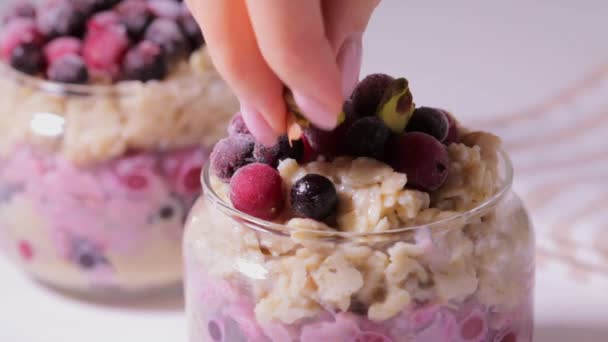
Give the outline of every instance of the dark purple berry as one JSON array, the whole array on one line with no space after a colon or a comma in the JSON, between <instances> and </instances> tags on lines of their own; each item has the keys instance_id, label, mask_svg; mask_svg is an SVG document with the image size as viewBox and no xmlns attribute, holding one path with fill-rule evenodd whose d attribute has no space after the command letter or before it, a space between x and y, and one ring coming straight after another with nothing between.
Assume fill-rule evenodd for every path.
<instances>
[{"instance_id":1,"label":"dark purple berry","mask_svg":"<svg viewBox=\"0 0 608 342\"><path fill-rule=\"evenodd\" d=\"M406 174L408 179L407 186L420 190L429 192L436 190L443 185L448 176L449 158L447 150L445 146L432 136L421 132L412 132L404 134L397 138L391 150L391 164L395 170Z\"/></svg>"},{"instance_id":2,"label":"dark purple berry","mask_svg":"<svg viewBox=\"0 0 608 342\"><path fill-rule=\"evenodd\" d=\"M130 37L134 40L138 40L144 33L148 25L151 21L153 17L145 1L141 0L126 0L116 6L115 10L121 21L125 26Z\"/></svg>"},{"instance_id":3,"label":"dark purple berry","mask_svg":"<svg viewBox=\"0 0 608 342\"><path fill-rule=\"evenodd\" d=\"M253 157L256 162L263 163L271 166L276 167L280 161L289 158L297 160L301 160L304 153L304 146L302 140L292 141L291 145L287 136L281 136L275 145L268 147L260 143L256 143L253 153Z\"/></svg>"},{"instance_id":4,"label":"dark purple berry","mask_svg":"<svg viewBox=\"0 0 608 342\"><path fill-rule=\"evenodd\" d=\"M193 49L196 49L204 45L204 38L200 27L193 17L190 13L186 11L178 18L178 22L183 32L188 39Z\"/></svg>"},{"instance_id":5,"label":"dark purple berry","mask_svg":"<svg viewBox=\"0 0 608 342\"><path fill-rule=\"evenodd\" d=\"M45 64L45 59L41 46L35 43L25 43L17 46L13 49L10 58L10 65L14 68L26 74L35 75L43 71Z\"/></svg>"},{"instance_id":6,"label":"dark purple berry","mask_svg":"<svg viewBox=\"0 0 608 342\"><path fill-rule=\"evenodd\" d=\"M139 80L143 82L154 80L162 80L167 74L167 64L161 48L155 43L148 41L143 41L129 50L126 55L123 62L123 70L124 78L130 80Z\"/></svg>"},{"instance_id":7,"label":"dark purple berry","mask_svg":"<svg viewBox=\"0 0 608 342\"><path fill-rule=\"evenodd\" d=\"M211 169L217 177L224 181L229 181L235 172L240 168L248 164L252 161L252 155L255 143L251 136L239 134L228 137L221 140L215 145L210 157Z\"/></svg>"},{"instance_id":8,"label":"dark purple berry","mask_svg":"<svg viewBox=\"0 0 608 342\"><path fill-rule=\"evenodd\" d=\"M209 335L213 341L223 341L222 338L223 337L222 328L221 322L218 322L214 320L210 320L208 323L208 331Z\"/></svg>"},{"instance_id":9,"label":"dark purple berry","mask_svg":"<svg viewBox=\"0 0 608 342\"><path fill-rule=\"evenodd\" d=\"M63 83L82 84L87 83L89 77L87 68L83 58L74 54L68 54L52 62L47 71L47 76L49 80Z\"/></svg>"},{"instance_id":10,"label":"dark purple berry","mask_svg":"<svg viewBox=\"0 0 608 342\"><path fill-rule=\"evenodd\" d=\"M90 270L95 268L98 266L109 264L108 263L107 259L102 255L99 247L90 242L86 240L79 239L74 241L72 247L71 255L71 259L81 267L86 270Z\"/></svg>"},{"instance_id":11,"label":"dark purple berry","mask_svg":"<svg viewBox=\"0 0 608 342\"><path fill-rule=\"evenodd\" d=\"M176 22L170 19L162 18L158 18L153 21L146 30L145 39L153 42L161 46L165 55L169 60L173 60L185 55L189 49L189 43Z\"/></svg>"},{"instance_id":12,"label":"dark purple berry","mask_svg":"<svg viewBox=\"0 0 608 342\"><path fill-rule=\"evenodd\" d=\"M165 18L173 20L177 19L181 13L181 5L174 0L148 0L147 3L148 7L153 15L160 18Z\"/></svg>"},{"instance_id":13,"label":"dark purple berry","mask_svg":"<svg viewBox=\"0 0 608 342\"><path fill-rule=\"evenodd\" d=\"M353 110L352 101L346 101L343 106L343 110L345 114L345 121L342 123L332 131L328 131L311 126L304 131L304 136L311 149L318 155L322 155L330 159L345 153L346 145L346 134L348 130L357 119L357 118Z\"/></svg>"},{"instance_id":14,"label":"dark purple berry","mask_svg":"<svg viewBox=\"0 0 608 342\"><path fill-rule=\"evenodd\" d=\"M448 120L449 124L449 126L448 133L446 139L442 142L446 145L459 142L460 139L458 125L455 119L454 119L452 115L446 112L446 116Z\"/></svg>"},{"instance_id":15,"label":"dark purple berry","mask_svg":"<svg viewBox=\"0 0 608 342\"><path fill-rule=\"evenodd\" d=\"M337 192L333 183L325 177L317 174L308 174L296 182L291 189L291 205L296 215L321 221L335 213L338 203L338 199Z\"/></svg>"},{"instance_id":16,"label":"dark purple berry","mask_svg":"<svg viewBox=\"0 0 608 342\"><path fill-rule=\"evenodd\" d=\"M83 34L85 24L88 13L80 6L76 2L67 0L53 0L44 3L38 12L37 22L39 30L49 38L54 38L60 36L65 36L69 35L80 36Z\"/></svg>"},{"instance_id":17,"label":"dark purple berry","mask_svg":"<svg viewBox=\"0 0 608 342\"><path fill-rule=\"evenodd\" d=\"M365 157L374 158L378 160L383 160L385 155L385 151L391 134L390 130L380 118L373 116L368 117L364 117L356 121L348 130L346 136L347 151L349 155L356 157Z\"/></svg>"},{"instance_id":18,"label":"dark purple berry","mask_svg":"<svg viewBox=\"0 0 608 342\"><path fill-rule=\"evenodd\" d=\"M242 116L242 114L238 113L236 113L232 118L230 122L228 127L228 131L229 135L242 134L250 134L250 132Z\"/></svg>"},{"instance_id":19,"label":"dark purple berry","mask_svg":"<svg viewBox=\"0 0 608 342\"><path fill-rule=\"evenodd\" d=\"M5 13L7 13L3 16L3 20L5 23L10 21L15 18L26 18L35 19L36 15L36 10L34 6L28 1L20 0L16 0L10 5Z\"/></svg>"},{"instance_id":20,"label":"dark purple berry","mask_svg":"<svg viewBox=\"0 0 608 342\"><path fill-rule=\"evenodd\" d=\"M429 107L420 107L415 110L406 127L406 132L421 132L426 133L434 137L440 142L444 142L448 135L449 127L449 123L447 115L443 110Z\"/></svg>"},{"instance_id":21,"label":"dark purple berry","mask_svg":"<svg viewBox=\"0 0 608 342\"><path fill-rule=\"evenodd\" d=\"M354 111L359 117L368 116L373 116L376 114L378 107L386 89L395 78L385 74L371 74L364 78L355 88L351 97L353 103Z\"/></svg>"},{"instance_id":22,"label":"dark purple berry","mask_svg":"<svg viewBox=\"0 0 608 342\"><path fill-rule=\"evenodd\" d=\"M91 13L106 10L111 8L120 2L122 0L71 0L80 4L84 8L88 9L88 13L91 14Z\"/></svg>"}]
</instances>

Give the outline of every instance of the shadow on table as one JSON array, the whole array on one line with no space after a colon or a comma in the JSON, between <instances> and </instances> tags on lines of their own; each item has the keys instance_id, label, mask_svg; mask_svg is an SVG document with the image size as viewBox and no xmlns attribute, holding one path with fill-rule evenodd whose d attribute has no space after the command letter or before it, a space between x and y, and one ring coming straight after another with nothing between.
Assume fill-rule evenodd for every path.
<instances>
[{"instance_id":1,"label":"shadow on table","mask_svg":"<svg viewBox=\"0 0 608 342\"><path fill-rule=\"evenodd\" d=\"M608 323L604 326L586 326L582 324L572 323L574 324L537 325L535 331L535 337L534 342L604 342L608 341Z\"/></svg>"},{"instance_id":2,"label":"shadow on table","mask_svg":"<svg viewBox=\"0 0 608 342\"><path fill-rule=\"evenodd\" d=\"M139 311L184 311L184 300L183 291L181 285L177 285L172 287L134 295L121 293L111 290L103 291L94 295L86 293L77 293L68 291L44 284L38 283L42 287L49 289L54 293L65 298L76 301L84 305L102 306L119 309Z\"/></svg>"}]
</instances>

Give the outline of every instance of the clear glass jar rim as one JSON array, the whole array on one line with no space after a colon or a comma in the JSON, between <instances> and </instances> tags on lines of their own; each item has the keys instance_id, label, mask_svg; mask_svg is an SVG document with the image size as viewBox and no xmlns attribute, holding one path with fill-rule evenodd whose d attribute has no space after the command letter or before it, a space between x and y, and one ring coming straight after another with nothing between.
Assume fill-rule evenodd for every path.
<instances>
[{"instance_id":1,"label":"clear glass jar rim","mask_svg":"<svg viewBox=\"0 0 608 342\"><path fill-rule=\"evenodd\" d=\"M213 203L223 213L245 225L257 230L288 236L295 232L312 235L321 238L327 238L352 239L365 238L384 237L401 234L407 232L422 229L430 229L448 226L452 223L461 222L467 222L471 218L477 216L495 206L507 195L512 186L514 172L512 162L505 150L501 148L498 153L503 162L504 176L503 183L498 191L492 196L475 207L465 212L459 213L444 219L421 225L411 226L379 232L364 233L350 232L344 232L336 230L328 231L322 231L310 229L297 228L260 219L237 210L220 198L211 185L210 170L210 163L206 163L202 175L202 183L205 197Z\"/></svg>"},{"instance_id":2,"label":"clear glass jar rim","mask_svg":"<svg viewBox=\"0 0 608 342\"><path fill-rule=\"evenodd\" d=\"M68 95L83 96L106 95L119 95L124 96L132 94L137 86L142 84L138 81L123 81L110 85L98 84L94 85L86 84L68 84L51 81L38 77L29 75L15 69L3 62L0 62L0 72L9 79L24 86L51 94L59 95L63 96Z\"/></svg>"}]
</instances>

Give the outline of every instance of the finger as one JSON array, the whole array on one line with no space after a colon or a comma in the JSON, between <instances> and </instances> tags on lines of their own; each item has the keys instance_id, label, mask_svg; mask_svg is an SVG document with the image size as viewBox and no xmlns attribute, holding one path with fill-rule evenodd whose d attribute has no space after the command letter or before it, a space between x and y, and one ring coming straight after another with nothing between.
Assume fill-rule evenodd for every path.
<instances>
[{"instance_id":1,"label":"finger","mask_svg":"<svg viewBox=\"0 0 608 342\"><path fill-rule=\"evenodd\" d=\"M374 10L379 3L379 0L325 0L323 4L326 34L334 51L341 72L342 80L342 90L345 97L350 96L359 79L363 51L362 44L362 36L368 24Z\"/></svg>"},{"instance_id":2,"label":"finger","mask_svg":"<svg viewBox=\"0 0 608 342\"><path fill-rule=\"evenodd\" d=\"M241 103L243 116L250 127L252 134L263 143L270 144L276 141L277 135L285 132L286 128L285 118L286 106L283 97L283 84L269 67L259 50L249 18L245 4L243 0L188 0L189 5L195 17L203 29L208 50L216 68L233 90Z\"/></svg>"},{"instance_id":3,"label":"finger","mask_svg":"<svg viewBox=\"0 0 608 342\"><path fill-rule=\"evenodd\" d=\"M263 56L277 76L292 90L295 99L302 112L316 125L322 128L331 129L335 127L338 115L341 110L343 99L341 92L341 80L334 53L325 35L324 24L320 0L246 0L255 34Z\"/></svg>"}]
</instances>

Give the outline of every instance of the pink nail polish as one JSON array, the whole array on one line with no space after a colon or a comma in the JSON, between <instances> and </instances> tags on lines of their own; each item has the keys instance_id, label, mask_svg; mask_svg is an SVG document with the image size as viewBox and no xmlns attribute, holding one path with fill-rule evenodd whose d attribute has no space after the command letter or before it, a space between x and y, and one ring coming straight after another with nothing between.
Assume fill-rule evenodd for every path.
<instances>
[{"instance_id":1,"label":"pink nail polish","mask_svg":"<svg viewBox=\"0 0 608 342\"><path fill-rule=\"evenodd\" d=\"M346 40L342 46L338 54L337 61L342 73L342 88L344 97L348 98L351 94L359 80L361 64L362 62L362 39L361 35L357 35Z\"/></svg>"},{"instance_id":2,"label":"pink nail polish","mask_svg":"<svg viewBox=\"0 0 608 342\"><path fill-rule=\"evenodd\" d=\"M249 130L256 139L263 144L267 146L271 146L275 144L278 138L278 136L266 121L262 115L254 108L250 106L245 104L241 104L240 110L243 118Z\"/></svg>"},{"instance_id":3,"label":"pink nail polish","mask_svg":"<svg viewBox=\"0 0 608 342\"><path fill-rule=\"evenodd\" d=\"M337 117L340 111L341 110L333 110L312 97L295 92L294 93L294 99L301 110L314 125L322 129L329 130L335 128L337 121Z\"/></svg>"}]
</instances>

